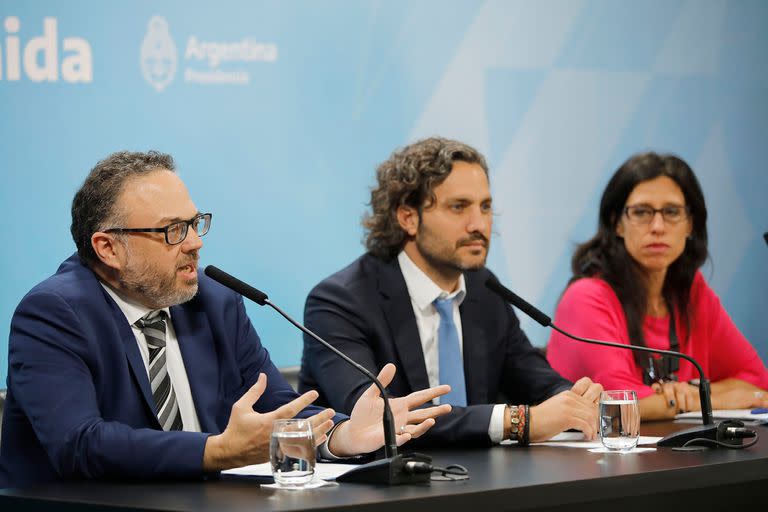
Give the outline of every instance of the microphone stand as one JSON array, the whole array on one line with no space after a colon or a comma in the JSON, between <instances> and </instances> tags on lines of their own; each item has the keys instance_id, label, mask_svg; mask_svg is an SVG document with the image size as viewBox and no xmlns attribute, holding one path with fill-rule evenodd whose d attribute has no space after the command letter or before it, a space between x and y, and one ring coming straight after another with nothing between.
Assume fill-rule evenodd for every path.
<instances>
[{"instance_id":1,"label":"microphone stand","mask_svg":"<svg viewBox=\"0 0 768 512\"><path fill-rule=\"evenodd\" d=\"M693 358L685 354L679 352L664 350L632 345L628 345L581 337L573 335L561 329L550 321L549 325L544 327L550 327L567 337L575 340L587 343L617 348L627 349L650 353L665 355L685 359L692 363L696 368L700 376L699 395L701 406L702 421L704 425L711 425L713 422L713 416L711 406L709 381L705 376L702 368L698 362Z\"/></svg>"},{"instance_id":2,"label":"microphone stand","mask_svg":"<svg viewBox=\"0 0 768 512\"><path fill-rule=\"evenodd\" d=\"M716 446L723 446L722 440L728 437L731 442L729 447L740 447L742 439L736 438L729 432L734 428L744 427L741 422L722 422L714 424L710 396L710 386L701 366L694 358L679 352L671 351L585 338L570 334L552 323L551 318L502 285L493 277L489 277L486 281L486 286L491 290L499 295L502 299L516 307L542 326L551 328L571 339L586 343L624 349L659 354L685 359L694 365L700 375L699 393L703 425L672 433L658 441L657 446L668 447L682 447L690 441L697 440L711 441Z\"/></svg>"},{"instance_id":3,"label":"microphone stand","mask_svg":"<svg viewBox=\"0 0 768 512\"><path fill-rule=\"evenodd\" d=\"M295 320L267 298L263 302L272 308L301 331L314 339L330 350L367 377L375 384L380 393L384 403L383 422L385 442L384 446L385 458L367 463L347 472L335 479L340 482L372 483L392 485L430 481L430 473L412 473L405 468L409 462L431 463L431 457L416 453L407 455L399 454L397 449L393 415L389 402L389 395L378 379L364 367L353 360L316 334ZM412 464L406 467L411 468Z\"/></svg>"},{"instance_id":4,"label":"microphone stand","mask_svg":"<svg viewBox=\"0 0 768 512\"><path fill-rule=\"evenodd\" d=\"M382 420L385 440L384 446L385 458L360 465L335 479L339 482L348 482L393 485L426 482L430 480L430 473L413 468L420 468L431 463L431 457L423 454L398 454L393 416L389 402L389 395L376 376L303 325L299 323L268 299L265 293L249 285L214 266L210 265L204 269L205 274L221 284L248 298L261 306L268 305L296 327L334 353L374 383L378 389L383 400L383 416Z\"/></svg>"},{"instance_id":5,"label":"microphone stand","mask_svg":"<svg viewBox=\"0 0 768 512\"><path fill-rule=\"evenodd\" d=\"M667 355L688 360L695 366L699 374L699 395L701 407L701 412L703 425L690 428L670 434L658 441L656 446L671 447L683 447L689 440L704 438L717 440L718 425L714 424L711 405L709 384L699 363L691 357L682 353L671 351L603 341L575 336L561 329L550 321L549 326L569 338L574 340L597 345L634 350L643 352Z\"/></svg>"}]
</instances>

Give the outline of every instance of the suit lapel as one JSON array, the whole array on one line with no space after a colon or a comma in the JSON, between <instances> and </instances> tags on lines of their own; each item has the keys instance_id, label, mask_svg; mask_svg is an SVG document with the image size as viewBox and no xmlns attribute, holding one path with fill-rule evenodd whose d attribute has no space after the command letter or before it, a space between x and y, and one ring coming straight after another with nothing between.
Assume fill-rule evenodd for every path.
<instances>
[{"instance_id":1,"label":"suit lapel","mask_svg":"<svg viewBox=\"0 0 768 512\"><path fill-rule=\"evenodd\" d=\"M403 373L408 384L411 392L429 387L429 382L422 348L415 317L405 282L396 259L388 263L381 262L378 287L382 296L382 308L402 367L397 370Z\"/></svg>"},{"instance_id":2,"label":"suit lapel","mask_svg":"<svg viewBox=\"0 0 768 512\"><path fill-rule=\"evenodd\" d=\"M207 318L204 313L188 303L184 305L170 307L172 321L184 363L191 393L202 432L216 433L220 431L215 421L217 408L220 404L217 401L219 380L218 358Z\"/></svg>"},{"instance_id":3,"label":"suit lapel","mask_svg":"<svg viewBox=\"0 0 768 512\"><path fill-rule=\"evenodd\" d=\"M135 335L124 314L106 291L102 287L102 292L108 304L118 330L124 348L131 372L140 390L146 406L150 412L149 416L154 419L157 428L161 428L155 412L155 404L152 394L146 367L138 347L137 340Z\"/></svg>"},{"instance_id":4,"label":"suit lapel","mask_svg":"<svg viewBox=\"0 0 768 512\"><path fill-rule=\"evenodd\" d=\"M483 330L482 323L483 315L480 304L472 290L467 279L467 295L460 308L463 337L463 357L468 404L478 404L489 403L493 399L487 396L488 392L488 368L489 356L486 337Z\"/></svg>"}]
</instances>

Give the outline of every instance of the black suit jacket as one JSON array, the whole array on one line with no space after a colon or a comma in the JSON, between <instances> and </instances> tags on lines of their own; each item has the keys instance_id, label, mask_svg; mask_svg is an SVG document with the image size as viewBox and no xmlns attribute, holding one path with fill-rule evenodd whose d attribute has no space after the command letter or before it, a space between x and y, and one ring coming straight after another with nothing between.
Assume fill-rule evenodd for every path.
<instances>
[{"instance_id":1,"label":"black suit jacket","mask_svg":"<svg viewBox=\"0 0 768 512\"><path fill-rule=\"evenodd\" d=\"M416 321L407 287L396 258L385 262L369 253L319 284L310 292L305 305L305 325L375 374L387 362L397 365L397 374L388 389L392 396L401 396L430 386ZM492 272L482 269L465 273L467 294L460 308L463 336L463 353L468 406L455 408L449 415L439 418L435 426L413 445L444 445L459 441L464 444L489 445L488 429L493 406L502 394L515 404L535 404L572 385L552 369L544 357L530 344L510 306L488 289L484 283ZM359 396L370 384L361 374L320 344L305 336L299 386L301 391L318 389L321 401L340 412L349 413Z\"/></svg>"}]
</instances>

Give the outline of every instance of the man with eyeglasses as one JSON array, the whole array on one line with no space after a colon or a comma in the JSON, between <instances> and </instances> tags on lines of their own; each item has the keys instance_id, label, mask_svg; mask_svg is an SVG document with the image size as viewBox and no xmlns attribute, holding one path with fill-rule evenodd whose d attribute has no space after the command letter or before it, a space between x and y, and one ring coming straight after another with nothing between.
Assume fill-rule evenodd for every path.
<instances>
[{"instance_id":1,"label":"man with eyeglasses","mask_svg":"<svg viewBox=\"0 0 768 512\"><path fill-rule=\"evenodd\" d=\"M119 152L96 164L73 200L71 232L78 252L62 263L56 274L36 286L23 298L12 319L9 346L8 394L0 443L0 487L19 487L55 480L103 478L202 478L224 469L267 461L272 420L297 416L310 419L320 454L330 458L373 452L383 445L380 399L374 389L363 395L350 418L311 405L318 393L297 394L282 377L269 358L245 312L242 297L197 272L201 239L210 229L212 214L198 212L176 172L171 156L155 152L142 153ZM391 401L396 423L409 429L397 435L398 444L419 436L434 424L434 417L449 411L449 406L411 410L450 390L443 385ZM394 366L388 364L378 376L385 386L394 378Z\"/></svg>"}]
</instances>

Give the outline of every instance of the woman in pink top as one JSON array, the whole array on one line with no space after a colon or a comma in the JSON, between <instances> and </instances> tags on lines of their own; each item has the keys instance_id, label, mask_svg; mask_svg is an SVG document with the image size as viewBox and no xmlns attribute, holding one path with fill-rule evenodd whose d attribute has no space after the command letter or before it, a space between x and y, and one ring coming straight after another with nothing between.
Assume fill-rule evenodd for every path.
<instances>
[{"instance_id":1,"label":"woman in pink top","mask_svg":"<svg viewBox=\"0 0 768 512\"><path fill-rule=\"evenodd\" d=\"M572 262L573 277L557 308L555 324L576 335L662 349L678 350L693 357L700 363L711 382L713 409L768 407L768 373L758 354L736 327L698 270L707 258L706 206L699 183L690 167L677 156L646 153L634 156L622 165L612 177L601 198L598 233L576 249ZM546 354L551 365L566 378L573 379L587 375L607 389L634 389L638 393L642 419L669 419L679 412L700 409L696 369L686 360L651 357L644 353L578 343L553 331Z\"/></svg>"}]
</instances>

